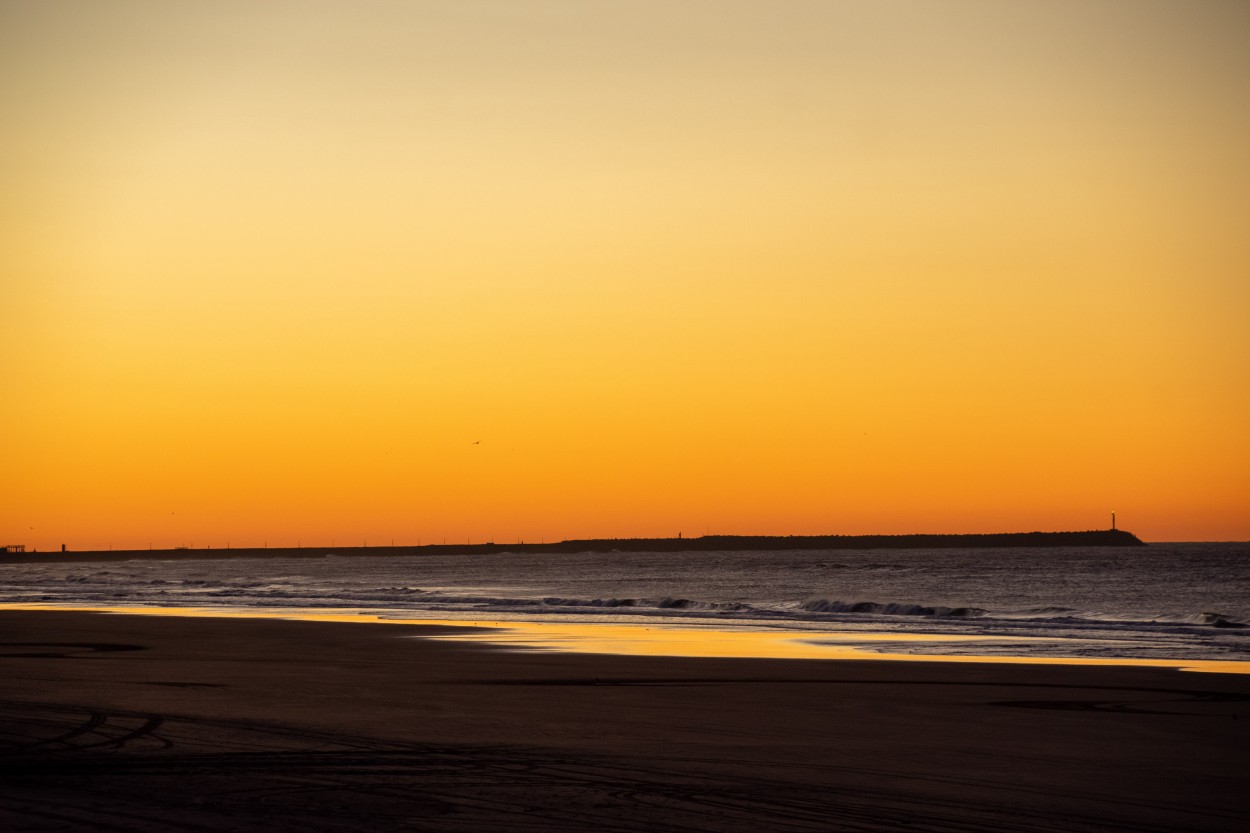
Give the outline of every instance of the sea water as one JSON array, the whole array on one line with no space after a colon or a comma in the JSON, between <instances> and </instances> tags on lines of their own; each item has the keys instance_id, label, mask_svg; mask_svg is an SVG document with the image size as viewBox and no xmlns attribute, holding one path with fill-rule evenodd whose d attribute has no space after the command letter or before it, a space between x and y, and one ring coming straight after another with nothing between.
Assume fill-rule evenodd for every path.
<instances>
[{"instance_id":1,"label":"sea water","mask_svg":"<svg viewBox=\"0 0 1250 833\"><path fill-rule=\"evenodd\" d=\"M726 552L348 556L306 558L141 560L91 563L0 564L0 603L115 608L190 608L237 612L348 612L392 618L460 621L569 622L788 632L807 639L853 638L855 634L927 634L951 640L889 644L888 652L1067 657L1250 661L1250 543L1155 543L1147 547ZM992 640L960 641L965 636L996 637Z\"/></svg>"}]
</instances>

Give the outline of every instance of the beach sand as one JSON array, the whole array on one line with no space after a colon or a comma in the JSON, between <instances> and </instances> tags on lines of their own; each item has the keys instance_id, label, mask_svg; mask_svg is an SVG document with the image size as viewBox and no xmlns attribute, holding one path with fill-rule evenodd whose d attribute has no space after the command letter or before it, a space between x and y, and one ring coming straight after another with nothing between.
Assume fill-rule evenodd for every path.
<instances>
[{"instance_id":1,"label":"beach sand","mask_svg":"<svg viewBox=\"0 0 1250 833\"><path fill-rule=\"evenodd\" d=\"M482 644L417 638L434 630L406 625L112 615L59 611L0 611L0 830L377 831L1005 831L1241 831L1250 829L1250 675L1191 674L1170 669L1039 665L631 657L500 650Z\"/></svg>"}]
</instances>

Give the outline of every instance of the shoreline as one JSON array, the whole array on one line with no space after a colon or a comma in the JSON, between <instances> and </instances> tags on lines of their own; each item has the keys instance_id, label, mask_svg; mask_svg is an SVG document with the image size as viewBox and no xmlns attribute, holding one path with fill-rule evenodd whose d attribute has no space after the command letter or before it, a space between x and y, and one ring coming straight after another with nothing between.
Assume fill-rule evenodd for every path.
<instances>
[{"instance_id":1,"label":"shoreline","mask_svg":"<svg viewBox=\"0 0 1250 833\"><path fill-rule=\"evenodd\" d=\"M1242 764L1250 733L1250 679L1243 675L1183 674L1160 668L636 656L497 650L481 644L437 638L457 630L382 623L363 628L321 621L108 615L62 610L0 611L0 772L0 824L23 830L97 829L111 825L137 830L271 830L468 829L733 831L742 830L1042 830L1232 833L1250 820L1250 778Z\"/></svg>"},{"instance_id":2,"label":"shoreline","mask_svg":"<svg viewBox=\"0 0 1250 833\"><path fill-rule=\"evenodd\" d=\"M823 662L891 662L1157 668L1204 674L1250 675L1250 662L1230 660L994 654L924 653L922 648L907 652L887 650L891 642L900 645L1017 644L1031 642L1053 644L1064 640L1042 637L966 635L889 631L786 631L743 623L733 628L720 623L656 622L645 625L598 622L556 622L525 619L441 619L377 613L363 610L267 609L188 607L76 605L0 603L0 611L30 612L59 611L109 615L209 619L322 622L436 629L440 635L420 638L447 639L503 651L543 651L563 654L702 659L721 658Z\"/></svg>"}]
</instances>

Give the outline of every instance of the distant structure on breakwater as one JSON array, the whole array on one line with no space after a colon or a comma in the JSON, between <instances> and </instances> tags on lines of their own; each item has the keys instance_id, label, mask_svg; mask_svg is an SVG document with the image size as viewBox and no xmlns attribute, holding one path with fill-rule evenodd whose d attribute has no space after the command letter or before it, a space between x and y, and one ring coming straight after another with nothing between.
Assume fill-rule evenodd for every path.
<instances>
[{"instance_id":1,"label":"distant structure on breakwater","mask_svg":"<svg viewBox=\"0 0 1250 833\"><path fill-rule=\"evenodd\" d=\"M7 563L32 563L52 561L90 561L203 559L280 557L297 558L427 555L462 555L518 553L705 552L761 552L810 550L1000 548L1093 547L1138 547L1147 545L1130 532L1114 529L1078 532L1045 532L966 534L768 536L709 535L697 538L576 539L549 543L498 543L403 546L197 549L78 551L63 553L19 553L3 560Z\"/></svg>"}]
</instances>

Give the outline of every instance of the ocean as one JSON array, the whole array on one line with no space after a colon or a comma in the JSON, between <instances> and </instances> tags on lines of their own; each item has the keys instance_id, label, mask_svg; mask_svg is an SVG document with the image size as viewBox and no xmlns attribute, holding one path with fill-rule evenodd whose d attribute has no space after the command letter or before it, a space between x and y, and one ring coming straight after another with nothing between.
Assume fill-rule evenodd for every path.
<instances>
[{"instance_id":1,"label":"ocean","mask_svg":"<svg viewBox=\"0 0 1250 833\"><path fill-rule=\"evenodd\" d=\"M960 655L1250 661L1250 543L1157 543L1137 548L1076 548L849 550L773 552L612 553L377 556L20 564L0 564L0 604L103 608L187 608L231 613L366 614L388 619L599 624L790 633L807 640L853 638L858 634L930 635L930 641L882 643L889 652ZM994 638L961 642L967 636Z\"/></svg>"}]
</instances>

